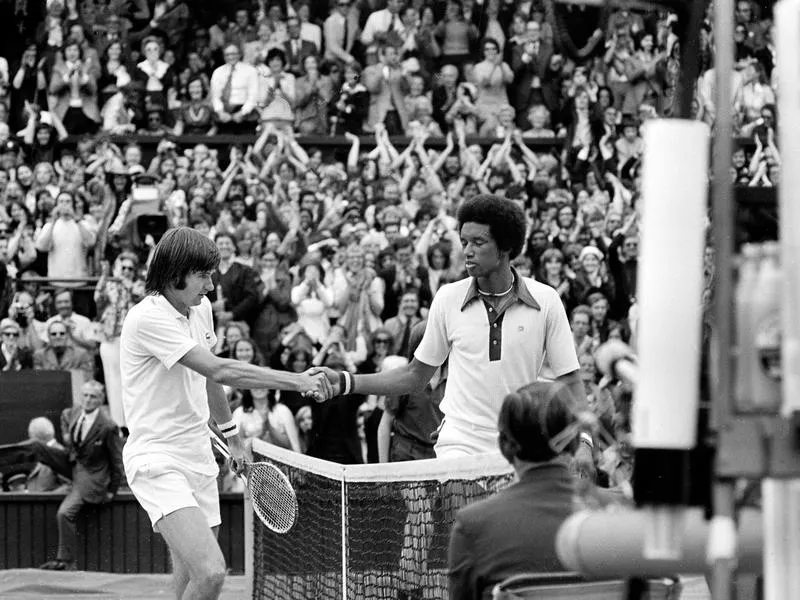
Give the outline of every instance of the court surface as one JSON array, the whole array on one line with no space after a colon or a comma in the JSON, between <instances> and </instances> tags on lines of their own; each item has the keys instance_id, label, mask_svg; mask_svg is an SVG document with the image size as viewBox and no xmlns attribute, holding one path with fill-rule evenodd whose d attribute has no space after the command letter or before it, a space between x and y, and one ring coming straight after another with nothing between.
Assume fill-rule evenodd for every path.
<instances>
[{"instance_id":1,"label":"court surface","mask_svg":"<svg viewBox=\"0 0 800 600\"><path fill-rule=\"evenodd\" d=\"M43 571L32 569L0 570L0 600L25 599L40 600L172 600L173 596L168 575L137 574L125 575L95 572L65 572ZM696 577L685 578L681 600L709 600L710 596L704 579ZM243 600L245 596L245 576L232 576L227 578L221 600Z\"/></svg>"}]
</instances>

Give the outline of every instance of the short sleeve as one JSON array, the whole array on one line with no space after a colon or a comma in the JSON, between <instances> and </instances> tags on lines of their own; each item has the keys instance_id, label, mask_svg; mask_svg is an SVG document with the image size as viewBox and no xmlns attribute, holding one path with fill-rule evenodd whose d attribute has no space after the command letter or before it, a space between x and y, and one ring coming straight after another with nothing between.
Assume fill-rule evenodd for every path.
<instances>
[{"instance_id":1,"label":"short sleeve","mask_svg":"<svg viewBox=\"0 0 800 600\"><path fill-rule=\"evenodd\" d=\"M160 311L152 311L143 318L139 320L135 332L135 338L146 353L153 356L161 362L168 369L170 369L198 343L190 336L189 332L174 315L165 314Z\"/></svg>"},{"instance_id":2,"label":"short sleeve","mask_svg":"<svg viewBox=\"0 0 800 600\"><path fill-rule=\"evenodd\" d=\"M438 367L442 365L449 354L450 348L450 343L447 331L446 313L447 307L448 295L440 292L435 295L429 311L427 323L424 335L414 355L416 359L425 364Z\"/></svg>"},{"instance_id":3,"label":"short sleeve","mask_svg":"<svg viewBox=\"0 0 800 600\"><path fill-rule=\"evenodd\" d=\"M554 377L559 377L579 369L579 365L574 340L564 306L555 290L550 289L553 297L548 299L546 321L545 352L546 356L545 361L550 367Z\"/></svg>"}]
</instances>

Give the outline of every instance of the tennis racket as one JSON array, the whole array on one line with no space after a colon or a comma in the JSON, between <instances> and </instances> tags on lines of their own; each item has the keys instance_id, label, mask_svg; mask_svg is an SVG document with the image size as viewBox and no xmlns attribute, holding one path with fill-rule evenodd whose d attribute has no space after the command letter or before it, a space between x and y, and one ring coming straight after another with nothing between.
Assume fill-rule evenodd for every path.
<instances>
[{"instance_id":1,"label":"tennis racket","mask_svg":"<svg viewBox=\"0 0 800 600\"><path fill-rule=\"evenodd\" d=\"M253 510L263 524L274 532L281 534L287 533L295 523L298 512L298 503L295 492L287 476L273 464L268 462L245 462L244 467L244 474L237 474L245 481L250 492ZM226 458L233 459L228 446L212 433L211 438L213 446Z\"/></svg>"}]
</instances>

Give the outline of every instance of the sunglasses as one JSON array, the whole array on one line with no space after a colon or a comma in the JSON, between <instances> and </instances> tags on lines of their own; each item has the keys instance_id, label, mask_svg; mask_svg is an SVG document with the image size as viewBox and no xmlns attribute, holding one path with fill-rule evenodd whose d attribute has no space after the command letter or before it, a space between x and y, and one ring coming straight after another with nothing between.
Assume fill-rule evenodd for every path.
<instances>
[{"instance_id":1,"label":"sunglasses","mask_svg":"<svg viewBox=\"0 0 800 600\"><path fill-rule=\"evenodd\" d=\"M2 335L6 337L9 337L16 338L20 337L20 334L15 332L3 332Z\"/></svg>"},{"instance_id":2,"label":"sunglasses","mask_svg":"<svg viewBox=\"0 0 800 600\"><path fill-rule=\"evenodd\" d=\"M133 266L127 266L123 265L121 268L122 271L133 271L135 270Z\"/></svg>"},{"instance_id":3,"label":"sunglasses","mask_svg":"<svg viewBox=\"0 0 800 600\"><path fill-rule=\"evenodd\" d=\"M53 337L63 337L67 336L66 331L52 331L48 334Z\"/></svg>"},{"instance_id":4,"label":"sunglasses","mask_svg":"<svg viewBox=\"0 0 800 600\"><path fill-rule=\"evenodd\" d=\"M375 344L386 344L390 343L390 340L388 339L381 338L375 340Z\"/></svg>"}]
</instances>

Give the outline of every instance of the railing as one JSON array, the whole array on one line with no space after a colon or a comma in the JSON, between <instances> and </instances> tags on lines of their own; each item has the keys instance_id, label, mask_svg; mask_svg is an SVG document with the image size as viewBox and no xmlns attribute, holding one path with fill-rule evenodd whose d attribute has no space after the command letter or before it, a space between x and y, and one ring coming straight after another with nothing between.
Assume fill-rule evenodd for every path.
<instances>
[{"instance_id":1,"label":"railing","mask_svg":"<svg viewBox=\"0 0 800 600\"><path fill-rule=\"evenodd\" d=\"M168 550L161 536L153 532L148 516L130 492L121 492L111 503L102 505L89 505L81 512L76 557L78 569L119 573L171 573ZM56 557L58 538L56 512L64 496L60 494L0 493L0 569L34 568ZM244 572L243 498L241 494L220 494L222 524L219 531L219 541L230 573L239 574Z\"/></svg>"}]
</instances>

